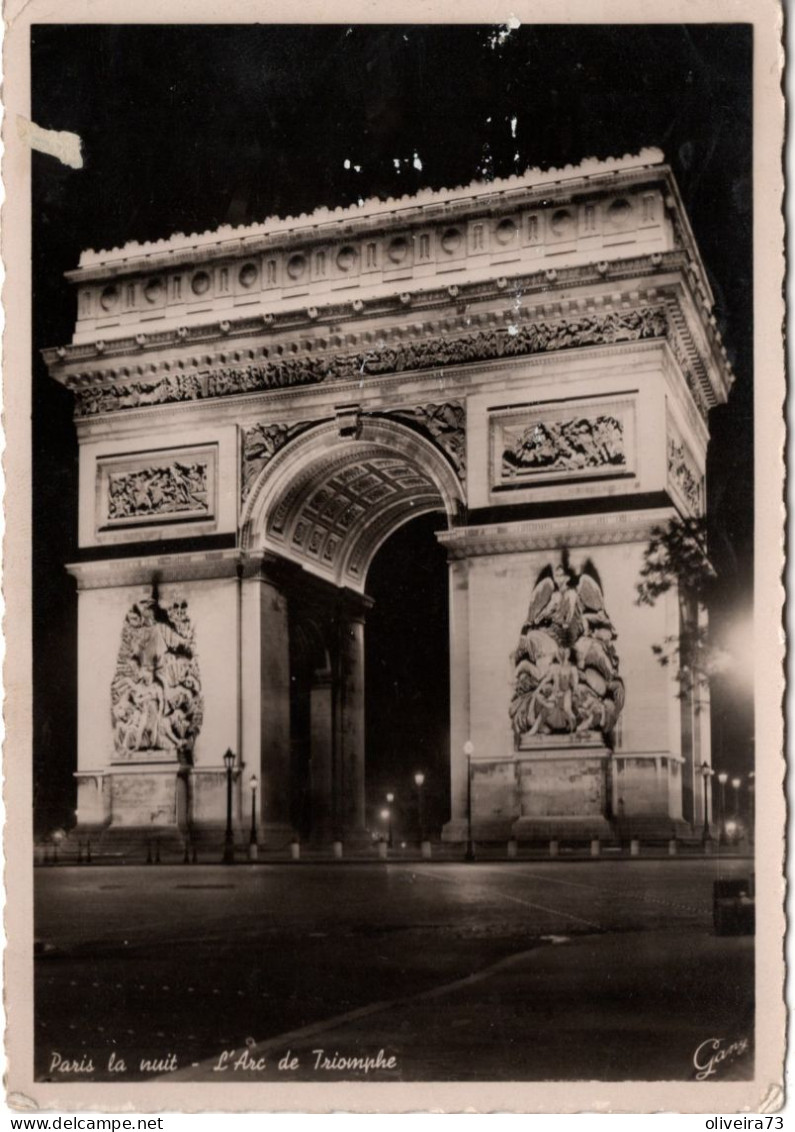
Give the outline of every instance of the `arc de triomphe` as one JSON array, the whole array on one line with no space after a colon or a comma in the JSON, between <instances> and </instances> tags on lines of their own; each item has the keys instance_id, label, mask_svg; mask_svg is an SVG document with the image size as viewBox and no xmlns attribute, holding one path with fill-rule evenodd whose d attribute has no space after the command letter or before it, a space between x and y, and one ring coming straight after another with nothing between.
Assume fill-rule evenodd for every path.
<instances>
[{"instance_id":1,"label":"arc de triomphe","mask_svg":"<svg viewBox=\"0 0 795 1132\"><path fill-rule=\"evenodd\" d=\"M124 842L152 835L218 839L226 814L225 750L235 753L235 823L247 824L249 799L243 783L253 770L262 782L262 841L281 844L291 831L291 694L301 682L309 712L311 829L314 840L354 843L366 837L364 696L368 566L387 537L413 517L438 511L449 562L451 815L441 834L453 842L466 839L469 798L474 836L487 839L609 836L698 829L704 820L700 766L710 760L709 711L677 696L678 684L650 647L680 630L680 602L675 590L650 608L635 605L635 586L651 527L704 511L708 409L725 400L732 377L713 317L711 292L671 173L659 151L364 205L83 254L72 279L79 311L72 343L45 351L51 375L73 391L80 453L79 562L69 566L78 586L78 826Z\"/></svg>"}]
</instances>

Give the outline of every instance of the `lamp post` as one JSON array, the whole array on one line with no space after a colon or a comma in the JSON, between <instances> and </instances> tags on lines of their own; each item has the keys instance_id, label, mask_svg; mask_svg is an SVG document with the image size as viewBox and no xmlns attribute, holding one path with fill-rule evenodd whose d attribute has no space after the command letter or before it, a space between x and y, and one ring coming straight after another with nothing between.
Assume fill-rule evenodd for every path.
<instances>
[{"instance_id":1,"label":"lamp post","mask_svg":"<svg viewBox=\"0 0 795 1132\"><path fill-rule=\"evenodd\" d=\"M728 774L725 772L718 773L718 780L720 788L719 799L719 828L718 839L719 845L723 840L724 836L725 814L725 789L728 778Z\"/></svg>"},{"instance_id":2,"label":"lamp post","mask_svg":"<svg viewBox=\"0 0 795 1132\"><path fill-rule=\"evenodd\" d=\"M249 781L249 785L251 792L251 825L249 841L249 859L253 861L257 859L258 852L257 835L256 808L256 804L258 781L257 776L252 774Z\"/></svg>"},{"instance_id":3,"label":"lamp post","mask_svg":"<svg viewBox=\"0 0 795 1132\"><path fill-rule=\"evenodd\" d=\"M386 800L388 804L387 814L388 822L388 845L389 849L393 849L393 836L392 813L392 807L395 797L394 792L388 792L386 795Z\"/></svg>"},{"instance_id":4,"label":"lamp post","mask_svg":"<svg viewBox=\"0 0 795 1132\"><path fill-rule=\"evenodd\" d=\"M735 820L739 820L739 794L741 783L741 777L736 777L731 780L731 784L734 792L734 808L733 806Z\"/></svg>"},{"instance_id":5,"label":"lamp post","mask_svg":"<svg viewBox=\"0 0 795 1132\"><path fill-rule=\"evenodd\" d=\"M380 816L383 821L388 823L388 835L387 844L389 844L389 837L391 837L391 812L389 808L385 807L380 812Z\"/></svg>"},{"instance_id":6,"label":"lamp post","mask_svg":"<svg viewBox=\"0 0 795 1132\"><path fill-rule=\"evenodd\" d=\"M463 748L467 761L467 846L465 856L466 861L471 862L475 860L474 844L472 834L472 794L471 771L471 761L474 750L474 745L468 739Z\"/></svg>"},{"instance_id":7,"label":"lamp post","mask_svg":"<svg viewBox=\"0 0 795 1132\"><path fill-rule=\"evenodd\" d=\"M421 845L425 840L423 813L423 787L425 780L425 776L423 772L417 772L414 776L414 781L417 787L418 799L418 818L419 840Z\"/></svg>"},{"instance_id":8,"label":"lamp post","mask_svg":"<svg viewBox=\"0 0 795 1132\"><path fill-rule=\"evenodd\" d=\"M708 816L708 782L710 777L713 773L708 763L705 760L701 765L701 771L703 782L703 796L704 818L702 839L705 846L711 839Z\"/></svg>"},{"instance_id":9,"label":"lamp post","mask_svg":"<svg viewBox=\"0 0 795 1132\"><path fill-rule=\"evenodd\" d=\"M223 757L226 774L227 789L226 794L226 826L222 864L234 864L234 839L232 825L232 776L235 759L234 753L228 748Z\"/></svg>"},{"instance_id":10,"label":"lamp post","mask_svg":"<svg viewBox=\"0 0 795 1132\"><path fill-rule=\"evenodd\" d=\"M755 822L755 772L751 771L748 775L748 838L750 846L754 844Z\"/></svg>"}]
</instances>

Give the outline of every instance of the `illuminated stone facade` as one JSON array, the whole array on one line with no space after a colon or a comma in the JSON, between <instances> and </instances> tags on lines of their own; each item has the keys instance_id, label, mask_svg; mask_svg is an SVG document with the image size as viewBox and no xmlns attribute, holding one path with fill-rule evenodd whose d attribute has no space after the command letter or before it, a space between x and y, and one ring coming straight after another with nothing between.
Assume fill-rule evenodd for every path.
<instances>
[{"instance_id":1,"label":"illuminated stone facade","mask_svg":"<svg viewBox=\"0 0 795 1132\"><path fill-rule=\"evenodd\" d=\"M633 604L643 549L653 525L703 509L708 410L725 400L732 378L713 315L711 294L671 173L656 150L637 156L331 211L85 254L72 274L79 312L72 344L45 351L52 376L73 391L80 453L79 563L70 567L79 589L79 822L86 829L172 832L176 838L216 836L225 816L224 750L236 753L235 823L247 822L246 778L254 771L262 782L262 841L275 844L290 836L291 680L297 663L310 675L312 836L319 841L365 839L364 664L368 566L385 539L410 517L437 511L446 517L450 605L450 840L465 839L469 797L476 838L597 836L698 827L704 820L698 766L710 759L709 712L681 701L670 672L657 664L650 646L680 629L676 593L648 609ZM150 611L161 629L118 683L120 647L132 610ZM172 632L164 620L174 608L189 618L190 662L144 657ZM561 564L588 587L579 607L553 580ZM548 604L528 618L542 577Z\"/></svg>"}]
</instances>

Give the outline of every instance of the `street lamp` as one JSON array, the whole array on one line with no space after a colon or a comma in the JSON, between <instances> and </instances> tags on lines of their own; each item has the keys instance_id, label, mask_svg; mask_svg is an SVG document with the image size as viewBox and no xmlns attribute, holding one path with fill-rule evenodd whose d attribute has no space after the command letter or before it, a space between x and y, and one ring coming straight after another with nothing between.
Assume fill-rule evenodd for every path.
<instances>
[{"instance_id":1,"label":"street lamp","mask_svg":"<svg viewBox=\"0 0 795 1132\"><path fill-rule=\"evenodd\" d=\"M380 816L382 820L388 823L388 844L391 844L391 812L389 808L383 808L380 812Z\"/></svg>"},{"instance_id":2,"label":"street lamp","mask_svg":"<svg viewBox=\"0 0 795 1132\"><path fill-rule=\"evenodd\" d=\"M389 791L386 795L386 800L389 805L388 811L386 811L388 819L388 846L391 850L393 847L393 837L392 814L392 803L394 802L395 794Z\"/></svg>"},{"instance_id":3,"label":"street lamp","mask_svg":"<svg viewBox=\"0 0 795 1132\"><path fill-rule=\"evenodd\" d=\"M719 829L718 840L720 845L724 837L725 813L725 789L728 779L728 775L725 771L718 774L718 781L720 786L719 803L720 808L719 815Z\"/></svg>"},{"instance_id":4,"label":"street lamp","mask_svg":"<svg viewBox=\"0 0 795 1132\"><path fill-rule=\"evenodd\" d=\"M249 782L249 786L251 791L251 825L249 843L249 860L256 860L258 852L257 837L256 808L256 802L258 782L257 776L252 774Z\"/></svg>"},{"instance_id":5,"label":"street lamp","mask_svg":"<svg viewBox=\"0 0 795 1132\"><path fill-rule=\"evenodd\" d=\"M417 787L418 797L418 818L419 838L421 845L425 840L423 814L423 787L425 780L425 774L422 772L417 772L414 776L414 781Z\"/></svg>"},{"instance_id":6,"label":"street lamp","mask_svg":"<svg viewBox=\"0 0 795 1132\"><path fill-rule=\"evenodd\" d=\"M232 776L235 759L234 753L228 748L223 757L226 774L227 791L226 796L226 826L222 864L234 864L234 840L232 826Z\"/></svg>"},{"instance_id":7,"label":"street lamp","mask_svg":"<svg viewBox=\"0 0 795 1132\"><path fill-rule=\"evenodd\" d=\"M700 766L703 782L703 795L704 817L702 839L705 845L711 840L708 817L708 799L707 792L709 779L713 772L708 764L705 760Z\"/></svg>"},{"instance_id":8,"label":"street lamp","mask_svg":"<svg viewBox=\"0 0 795 1132\"><path fill-rule=\"evenodd\" d=\"M731 781L734 793L734 816L737 821L739 818L739 794L741 783L741 777L734 777Z\"/></svg>"},{"instance_id":9,"label":"street lamp","mask_svg":"<svg viewBox=\"0 0 795 1132\"><path fill-rule=\"evenodd\" d=\"M463 748L467 761L467 846L465 856L466 861L471 862L475 860L474 844L472 834L472 795L471 772L471 761L474 750L474 744L468 739Z\"/></svg>"}]
</instances>

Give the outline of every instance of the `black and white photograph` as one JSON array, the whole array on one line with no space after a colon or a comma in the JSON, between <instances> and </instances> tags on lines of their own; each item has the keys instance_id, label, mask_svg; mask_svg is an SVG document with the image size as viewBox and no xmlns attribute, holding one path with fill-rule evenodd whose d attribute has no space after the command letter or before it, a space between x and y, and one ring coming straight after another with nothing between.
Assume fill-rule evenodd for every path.
<instances>
[{"instance_id":1,"label":"black and white photograph","mask_svg":"<svg viewBox=\"0 0 795 1132\"><path fill-rule=\"evenodd\" d=\"M18 367L5 362L9 457L27 447L26 564L16 611L14 581L6 577L9 664L23 607L30 633L28 734L15 729L14 682L6 678L6 776L26 778L28 825L6 850L26 879L8 887L11 916L29 916L30 1043L8 1072L42 1107L138 1106L184 1089L186 1109L276 1107L307 1084L395 1087L392 1112L411 1107L411 1086L522 1085L520 1112L557 1082L564 1112L578 1082L618 1110L774 1110L783 1089L781 148L777 5L756 4L757 16L739 23L734 5L692 4L693 23L641 4L634 21L242 22L39 18L35 6L14 50L29 53L29 110L5 125L27 152L29 287L5 291ZM13 330L13 298L29 303L29 334Z\"/></svg>"}]
</instances>

